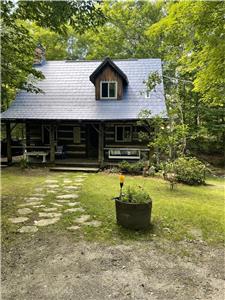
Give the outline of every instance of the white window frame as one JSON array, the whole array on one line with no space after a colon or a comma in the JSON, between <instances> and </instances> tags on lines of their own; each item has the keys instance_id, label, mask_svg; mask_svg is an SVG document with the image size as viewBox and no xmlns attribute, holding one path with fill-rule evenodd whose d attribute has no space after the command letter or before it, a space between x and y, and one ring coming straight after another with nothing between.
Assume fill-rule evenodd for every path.
<instances>
[{"instance_id":1,"label":"white window frame","mask_svg":"<svg viewBox=\"0 0 225 300\"><path fill-rule=\"evenodd\" d=\"M132 125L116 125L115 128L115 141L118 142L131 142L132 140ZM122 140L118 140L117 137L117 131L118 127L124 127L122 128L129 127L130 129L130 138L129 140L125 140L124 135L125 131L123 128L123 138Z\"/></svg>"},{"instance_id":2,"label":"white window frame","mask_svg":"<svg viewBox=\"0 0 225 300\"><path fill-rule=\"evenodd\" d=\"M118 89L117 85L118 85L117 81L100 81L100 99L117 99L117 93ZM108 96L109 94L109 83L115 83L115 97L103 97L102 94L102 83L108 83Z\"/></svg>"},{"instance_id":3,"label":"white window frame","mask_svg":"<svg viewBox=\"0 0 225 300\"><path fill-rule=\"evenodd\" d=\"M110 148L108 151L108 155L109 159L140 159L141 155L139 154L141 154L141 150L140 149L130 148ZM138 155L136 156L131 156L127 155L123 156L115 155L111 154L111 150L116 150L120 152L121 151L127 151L129 154L129 151L137 151L138 153Z\"/></svg>"}]
</instances>

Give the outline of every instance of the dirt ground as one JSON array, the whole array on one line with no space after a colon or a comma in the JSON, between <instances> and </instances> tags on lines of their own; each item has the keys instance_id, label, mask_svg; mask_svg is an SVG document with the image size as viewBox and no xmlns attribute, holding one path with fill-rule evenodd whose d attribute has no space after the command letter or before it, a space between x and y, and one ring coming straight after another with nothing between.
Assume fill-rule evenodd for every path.
<instances>
[{"instance_id":1,"label":"dirt ground","mask_svg":"<svg viewBox=\"0 0 225 300\"><path fill-rule=\"evenodd\" d=\"M37 233L23 238L19 236L15 244L2 250L2 300L21 300L64 300L73 300L136 299L145 300L149 299L156 300L172 299L187 300L199 299L204 300L210 299L225 300L224 248L213 248L207 246L204 242L192 243L188 241L173 243L156 239L147 243L133 242L128 244L112 245L81 241L77 241L70 234L54 236L50 233Z\"/></svg>"}]
</instances>

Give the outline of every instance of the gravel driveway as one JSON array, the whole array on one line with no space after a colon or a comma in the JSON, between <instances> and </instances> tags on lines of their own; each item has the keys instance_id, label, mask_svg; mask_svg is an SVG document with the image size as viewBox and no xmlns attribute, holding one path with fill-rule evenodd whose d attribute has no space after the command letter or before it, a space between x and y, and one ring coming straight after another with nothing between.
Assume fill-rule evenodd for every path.
<instances>
[{"instance_id":1,"label":"gravel driveway","mask_svg":"<svg viewBox=\"0 0 225 300\"><path fill-rule=\"evenodd\" d=\"M158 300L170 299L189 300L198 299L205 300L209 299L218 300L224 300L224 248L211 248L202 242L196 243L186 241L175 244L157 239L147 243L134 242L121 245L109 245L83 241L78 242L72 235L62 235L54 236L49 233L37 233L25 238L19 238L12 248L2 249L2 299L19 300L70 300L87 300L122 299Z\"/></svg>"}]
</instances>

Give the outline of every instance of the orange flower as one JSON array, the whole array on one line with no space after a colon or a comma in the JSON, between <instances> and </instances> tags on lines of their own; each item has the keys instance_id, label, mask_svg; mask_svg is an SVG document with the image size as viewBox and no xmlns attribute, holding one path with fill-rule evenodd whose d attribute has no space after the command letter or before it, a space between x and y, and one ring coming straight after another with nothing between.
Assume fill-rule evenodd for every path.
<instances>
[{"instance_id":1,"label":"orange flower","mask_svg":"<svg viewBox=\"0 0 225 300\"><path fill-rule=\"evenodd\" d=\"M124 183L125 179L125 176L124 175L120 175L119 177L120 183Z\"/></svg>"}]
</instances>

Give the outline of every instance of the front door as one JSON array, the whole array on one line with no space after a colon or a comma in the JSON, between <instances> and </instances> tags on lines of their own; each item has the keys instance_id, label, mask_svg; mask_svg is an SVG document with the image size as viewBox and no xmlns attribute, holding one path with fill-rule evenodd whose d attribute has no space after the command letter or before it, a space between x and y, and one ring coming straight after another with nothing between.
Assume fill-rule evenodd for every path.
<instances>
[{"instance_id":1,"label":"front door","mask_svg":"<svg viewBox=\"0 0 225 300\"><path fill-rule=\"evenodd\" d=\"M88 125L88 158L92 158L94 159L98 158L98 151L99 139L99 135L97 129L98 131L98 125Z\"/></svg>"}]
</instances>

